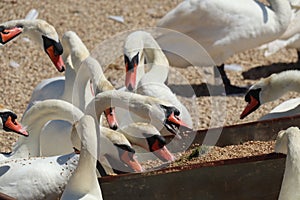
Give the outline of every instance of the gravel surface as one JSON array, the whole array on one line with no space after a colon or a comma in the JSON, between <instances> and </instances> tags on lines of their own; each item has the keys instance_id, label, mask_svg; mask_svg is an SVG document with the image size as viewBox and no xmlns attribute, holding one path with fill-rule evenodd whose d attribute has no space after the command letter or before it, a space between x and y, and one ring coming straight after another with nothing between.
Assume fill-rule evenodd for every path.
<instances>
[{"instance_id":1,"label":"gravel surface","mask_svg":"<svg viewBox=\"0 0 300 200\"><path fill-rule=\"evenodd\" d=\"M38 10L39 14L39 18L47 21L55 27L60 36L65 32L69 30L75 31L82 39L91 52L101 43L122 32L145 27L153 27L158 20L171 9L177 5L180 1L168 0L163 1L155 0L143 1L139 3L133 0L119 1L114 0L106 1L96 1L92 0L80 1L74 1L68 0L60 1L54 0L50 1L4 0L0 2L0 10L2 14L1 21L24 18L29 11L34 8ZM56 71L50 60L41 48L36 44L32 42L26 42L19 38L0 49L0 61L2 64L0 77L2 82L0 89L1 103L17 113L20 120L29 100L33 89L42 79L63 75ZM242 71L226 71L233 84L243 86L252 84L274 72L294 67L297 60L296 50L283 50L269 57L264 57L262 51L257 49L244 52L233 56L225 62L228 64L236 63L242 65ZM292 97L297 97L297 93L288 93L277 101L263 105L260 109L243 120L238 119L246 104L242 95L218 97L223 99L226 110L226 116L224 125L229 125L255 121L281 102ZM196 98L185 97L179 96L191 112L195 122L194 129L205 129L211 127L211 102L212 98L202 93L196 93ZM113 57L109 66L104 66L106 75L109 79L116 87L120 87L124 82L124 70L122 66L122 60L121 55L118 57ZM195 71L198 71L193 66L186 69L175 69L175 72L182 74L187 78L190 85L201 86L201 80ZM0 134L0 151L9 151L11 146L18 136L14 134L6 133ZM123 16L125 21L123 24L108 18L112 15ZM175 87L179 87L183 84L171 78L168 83ZM21 67L14 68L9 65L11 61L17 62Z\"/></svg>"}]
</instances>

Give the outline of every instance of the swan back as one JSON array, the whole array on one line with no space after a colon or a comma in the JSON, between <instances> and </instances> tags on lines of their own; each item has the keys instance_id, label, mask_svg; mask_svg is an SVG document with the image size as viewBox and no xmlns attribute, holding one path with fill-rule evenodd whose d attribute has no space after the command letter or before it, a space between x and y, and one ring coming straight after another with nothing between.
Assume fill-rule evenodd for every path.
<instances>
[{"instance_id":1,"label":"swan back","mask_svg":"<svg viewBox=\"0 0 300 200\"><path fill-rule=\"evenodd\" d=\"M175 8L165 15L158 23L158 27L167 28L181 32L194 39L206 49L208 53L218 66L235 53L257 47L262 44L276 39L283 34L289 24L291 16L291 7L288 1L275 0L269 1L271 6L269 7L257 1L241 0L236 0L228 2L224 2L216 0L188 0L182 2ZM158 43L162 46L166 46L165 42L169 43L172 42L176 45L176 40L172 40L172 32L170 38L168 33L162 39L158 39ZM204 56L196 63L200 66L207 65L211 65ZM167 56L172 65L172 57ZM188 52L193 53L188 49L184 49Z\"/></svg>"},{"instance_id":2,"label":"swan back","mask_svg":"<svg viewBox=\"0 0 300 200\"><path fill-rule=\"evenodd\" d=\"M280 192L278 200L285 200L300 199L300 193L299 189L300 185L300 147L299 149L300 141L300 131L298 127L291 127L286 130L280 131L277 138L275 146L275 152L287 154L285 170Z\"/></svg>"}]
</instances>

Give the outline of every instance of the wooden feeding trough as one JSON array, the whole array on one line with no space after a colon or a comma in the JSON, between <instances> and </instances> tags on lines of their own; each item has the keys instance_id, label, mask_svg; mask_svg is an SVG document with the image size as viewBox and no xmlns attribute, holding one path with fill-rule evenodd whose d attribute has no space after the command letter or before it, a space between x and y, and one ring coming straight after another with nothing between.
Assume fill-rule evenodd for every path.
<instances>
[{"instance_id":1,"label":"wooden feeding trough","mask_svg":"<svg viewBox=\"0 0 300 200\"><path fill-rule=\"evenodd\" d=\"M178 167L166 168L150 172L135 174L125 174L121 175L104 177L99 179L103 193L104 199L123 200L132 199L155 200L164 200L169 199L176 200L203 199L207 200L211 199L234 200L254 200L274 200L278 198L285 166L285 155L273 153L263 155L224 160ZM229 145L239 144L249 141L265 141L274 140L280 130L285 129L291 126L296 126L300 124L300 115L265 121L247 123L243 124L218 128L197 131L193 143L197 143L202 144L206 134L213 134L222 131L216 145L221 147Z\"/></svg>"}]
</instances>

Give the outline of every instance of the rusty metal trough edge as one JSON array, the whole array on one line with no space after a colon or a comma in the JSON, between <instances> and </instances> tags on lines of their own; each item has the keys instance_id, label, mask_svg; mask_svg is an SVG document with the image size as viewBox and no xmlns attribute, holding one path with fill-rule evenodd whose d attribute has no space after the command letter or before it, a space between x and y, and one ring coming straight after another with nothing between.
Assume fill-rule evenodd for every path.
<instances>
[{"instance_id":1,"label":"rusty metal trough edge","mask_svg":"<svg viewBox=\"0 0 300 200\"><path fill-rule=\"evenodd\" d=\"M173 195L174 191L163 189L164 187L159 186L166 195L162 195L160 190L159 195L155 195L155 188L157 189L155 182L158 186L164 180L178 177L183 178L181 174L190 173L196 176L206 169L218 170L214 172L217 173L223 168L230 167L235 171L239 171L239 168L247 167L247 165L252 166L253 171L261 171L259 175L269 173L270 178L275 178L270 182L263 180L258 177L257 188L249 188L249 200L254 198L259 199L277 199L284 170L285 159L285 155L273 153L261 155L227 160L223 160L193 165L161 169L154 172L149 172L133 174L125 174L99 178L100 183L104 194L108 199L131 199L136 199L133 197L139 197L139 199L164 199L168 198L173 199L182 199L182 195ZM300 124L300 115L296 115L294 116L262 121L253 122L222 127L196 131L196 135L193 142L201 144L207 133L212 134L216 131L222 131L222 132L216 146L223 146L241 143L252 140L257 140L266 141L275 139L278 132L283 129ZM204 199L215 199L218 195L207 194L208 191L196 192L194 196L181 185L173 181L172 184L175 185L174 189L184 190L188 194L183 198L190 199L198 199L201 194ZM239 198L248 199L237 191L236 198L232 198L234 195L228 190L230 194L227 197L225 191L220 192L223 194L222 199L239 199ZM268 185L268 189L265 194L258 194L253 196L251 193L255 193L255 189L259 189L259 187L263 187L264 184ZM115 188L112 186L118 186L118 182L124 184L121 191L108 192L108 188ZM142 194L147 194L148 190L153 191L153 194L148 197ZM227 183L227 187L231 187L230 182ZM136 183L141 184L138 188ZM145 186L145 182L150 185ZM154 179L148 183L148 180ZM264 166L268 164L268 168ZM252 176L248 174L248 178ZM233 182L234 185L239 184ZM195 187L191 183L191 187ZM129 192L133 192L132 196ZM227 180L224 179L225 182L231 179Z\"/></svg>"}]
</instances>

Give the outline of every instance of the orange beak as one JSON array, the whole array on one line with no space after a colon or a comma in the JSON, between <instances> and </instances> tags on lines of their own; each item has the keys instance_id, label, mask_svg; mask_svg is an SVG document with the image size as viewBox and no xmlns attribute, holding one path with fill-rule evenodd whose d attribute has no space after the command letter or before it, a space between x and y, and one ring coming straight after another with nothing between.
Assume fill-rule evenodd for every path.
<instances>
[{"instance_id":1,"label":"orange beak","mask_svg":"<svg viewBox=\"0 0 300 200\"><path fill-rule=\"evenodd\" d=\"M152 149L155 149L155 151L153 152L157 157L163 161L174 161L175 159L175 158L172 153L168 150L166 146L161 147L159 146L159 142L157 141L153 144Z\"/></svg>"},{"instance_id":2,"label":"orange beak","mask_svg":"<svg viewBox=\"0 0 300 200\"><path fill-rule=\"evenodd\" d=\"M118 123L116 118L115 109L116 108L109 108L104 111L104 112L106 116L106 118L110 128L114 130L117 130L118 128Z\"/></svg>"},{"instance_id":3,"label":"orange beak","mask_svg":"<svg viewBox=\"0 0 300 200\"><path fill-rule=\"evenodd\" d=\"M22 135L28 137L26 136L30 136L29 135L26 130L22 127L22 125L15 120L13 121L11 117L9 116L4 125L4 127L5 127L9 130Z\"/></svg>"},{"instance_id":4,"label":"orange beak","mask_svg":"<svg viewBox=\"0 0 300 200\"><path fill-rule=\"evenodd\" d=\"M134 62L134 66L132 70L128 70L128 63L126 63L126 71L125 84L126 88L130 91L133 91L136 87L136 76L137 70L137 66Z\"/></svg>"},{"instance_id":5,"label":"orange beak","mask_svg":"<svg viewBox=\"0 0 300 200\"><path fill-rule=\"evenodd\" d=\"M144 171L144 170L138 161L133 157L131 157L129 152L128 151L124 151L124 152L121 156L121 160L125 163L132 169L136 172L140 172Z\"/></svg>"},{"instance_id":6,"label":"orange beak","mask_svg":"<svg viewBox=\"0 0 300 200\"><path fill-rule=\"evenodd\" d=\"M191 130L190 126L189 128L187 124L180 119L175 116L173 112L172 115L171 113L167 120L173 123L174 124L178 125L176 126L184 127Z\"/></svg>"},{"instance_id":7,"label":"orange beak","mask_svg":"<svg viewBox=\"0 0 300 200\"><path fill-rule=\"evenodd\" d=\"M52 46L51 46L47 48L46 51L46 52L50 58L52 62L55 66L59 72L61 72L65 71L65 67L63 66L65 66L61 55L55 55L54 51L54 47Z\"/></svg>"},{"instance_id":8,"label":"orange beak","mask_svg":"<svg viewBox=\"0 0 300 200\"><path fill-rule=\"evenodd\" d=\"M18 27L13 27L15 28L7 29L3 30L0 34L1 40L0 42L3 44L5 44L13 39L22 33L23 29L24 28Z\"/></svg>"},{"instance_id":9,"label":"orange beak","mask_svg":"<svg viewBox=\"0 0 300 200\"><path fill-rule=\"evenodd\" d=\"M250 96L250 102L249 102L240 116L240 119L243 119L258 108L259 104L259 101L252 96Z\"/></svg>"}]
</instances>

